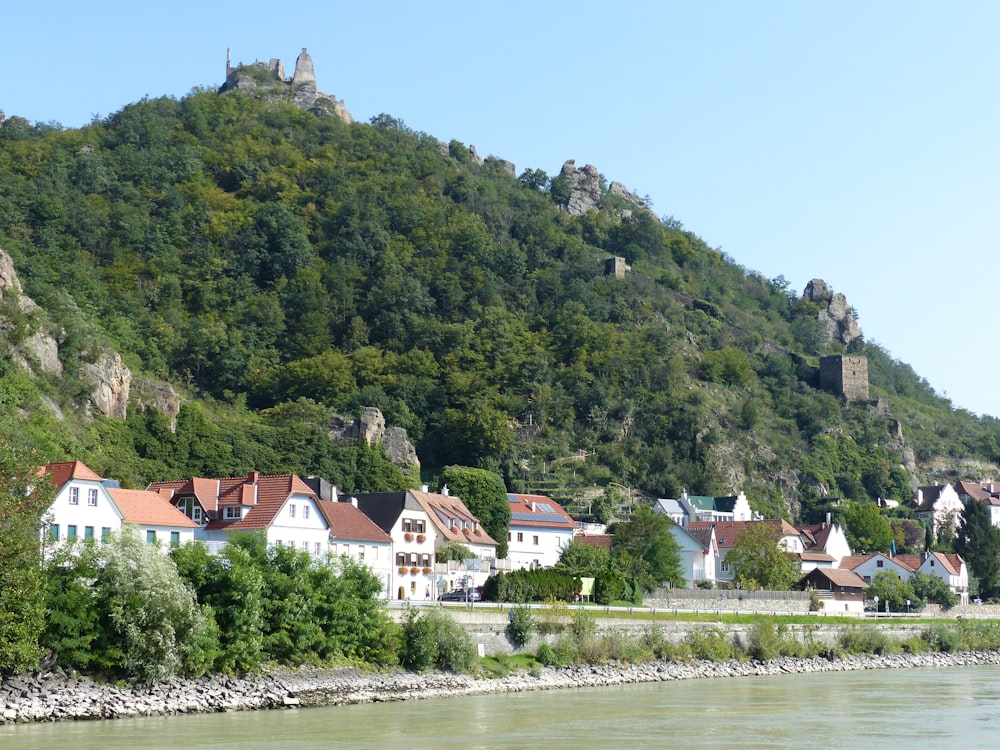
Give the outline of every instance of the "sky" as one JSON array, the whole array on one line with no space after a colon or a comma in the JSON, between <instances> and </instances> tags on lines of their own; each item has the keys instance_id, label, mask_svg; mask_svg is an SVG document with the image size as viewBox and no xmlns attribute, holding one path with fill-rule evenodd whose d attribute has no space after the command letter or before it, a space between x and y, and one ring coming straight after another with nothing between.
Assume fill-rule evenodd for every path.
<instances>
[{"instance_id":1,"label":"sky","mask_svg":"<svg viewBox=\"0 0 1000 750\"><path fill-rule=\"evenodd\" d=\"M1 36L0 110L29 119L77 128L149 95L181 97L200 87L216 88L224 82L227 48L234 63L280 58L288 76L302 47L311 53L320 91L341 99L359 122L385 112L438 139L474 145L479 153L556 175L566 160L595 165L603 175L652 200L653 211L673 218L747 270L772 278L782 275L798 295L811 278L822 278L857 310L864 336L912 368L958 408L1000 417L1000 392L991 369L993 280L1000 277L1000 110L1000 3L982 1L842 0L837 2L674 0L506 0L496 3L423 0L216 3L211 0L149 3L51 0L43 4L15 3L4 9Z\"/></svg>"}]
</instances>

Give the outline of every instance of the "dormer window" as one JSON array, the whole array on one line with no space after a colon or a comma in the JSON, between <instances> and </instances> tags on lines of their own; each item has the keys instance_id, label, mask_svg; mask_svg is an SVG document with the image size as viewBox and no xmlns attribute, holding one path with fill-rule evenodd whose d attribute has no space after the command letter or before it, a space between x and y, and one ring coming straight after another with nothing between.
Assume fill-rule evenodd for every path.
<instances>
[{"instance_id":1,"label":"dormer window","mask_svg":"<svg viewBox=\"0 0 1000 750\"><path fill-rule=\"evenodd\" d=\"M231 505L233 506L225 506L225 519L227 520L240 519L242 516L242 510L241 506Z\"/></svg>"},{"instance_id":2,"label":"dormer window","mask_svg":"<svg viewBox=\"0 0 1000 750\"><path fill-rule=\"evenodd\" d=\"M202 509L199 505L195 505L192 511L192 519L196 522L200 523L202 520Z\"/></svg>"}]
</instances>

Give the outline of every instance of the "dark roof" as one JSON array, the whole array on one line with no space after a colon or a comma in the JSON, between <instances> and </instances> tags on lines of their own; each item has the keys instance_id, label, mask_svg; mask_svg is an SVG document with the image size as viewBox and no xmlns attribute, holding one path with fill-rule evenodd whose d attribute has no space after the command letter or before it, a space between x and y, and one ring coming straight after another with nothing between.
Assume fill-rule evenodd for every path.
<instances>
[{"instance_id":1,"label":"dark roof","mask_svg":"<svg viewBox=\"0 0 1000 750\"><path fill-rule=\"evenodd\" d=\"M359 509L381 529L387 533L391 533L393 527L405 508L407 492L397 492L366 493L350 495L357 499Z\"/></svg>"},{"instance_id":2,"label":"dark roof","mask_svg":"<svg viewBox=\"0 0 1000 750\"><path fill-rule=\"evenodd\" d=\"M807 584L818 585L824 580L831 585L827 588L835 587L861 589L867 588L868 584L857 574L851 571L834 568L816 568L803 577L795 587L805 588Z\"/></svg>"}]
</instances>

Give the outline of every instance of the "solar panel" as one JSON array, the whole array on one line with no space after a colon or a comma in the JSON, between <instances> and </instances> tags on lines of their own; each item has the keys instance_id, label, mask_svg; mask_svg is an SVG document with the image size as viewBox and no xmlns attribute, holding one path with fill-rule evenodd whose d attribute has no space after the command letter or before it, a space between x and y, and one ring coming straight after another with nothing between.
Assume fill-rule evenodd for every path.
<instances>
[{"instance_id":1,"label":"solar panel","mask_svg":"<svg viewBox=\"0 0 1000 750\"><path fill-rule=\"evenodd\" d=\"M567 519L563 516L555 513L528 513L512 512L512 520L525 521L536 521L556 523L567 523Z\"/></svg>"}]
</instances>

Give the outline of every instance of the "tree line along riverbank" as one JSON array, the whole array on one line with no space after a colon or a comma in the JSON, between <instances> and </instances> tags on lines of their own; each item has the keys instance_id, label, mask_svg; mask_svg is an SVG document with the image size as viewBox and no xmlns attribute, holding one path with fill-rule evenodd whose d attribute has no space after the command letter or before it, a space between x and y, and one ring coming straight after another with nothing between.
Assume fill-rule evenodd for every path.
<instances>
[{"instance_id":1,"label":"tree line along riverbank","mask_svg":"<svg viewBox=\"0 0 1000 750\"><path fill-rule=\"evenodd\" d=\"M893 625L868 623L842 626L834 641L829 631L821 637L809 629L794 629L764 617L749 626L700 625L671 640L658 626L629 630L617 627L597 628L595 619L576 614L563 631L547 633L536 651L469 661L466 670L437 668L444 662L432 658L410 670L325 667L276 668L241 676L216 674L194 678L174 678L147 685L103 682L62 669L11 677L0 684L0 723L99 719L394 701L489 693L600 686L700 678L739 677L875 669L1000 665L1000 621L950 621L910 627L901 637L889 634ZM441 610L412 615L411 623L425 622L424 648L441 651L472 648L472 638L464 628L433 632L436 620L457 624Z\"/></svg>"}]
</instances>

